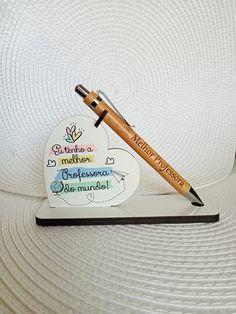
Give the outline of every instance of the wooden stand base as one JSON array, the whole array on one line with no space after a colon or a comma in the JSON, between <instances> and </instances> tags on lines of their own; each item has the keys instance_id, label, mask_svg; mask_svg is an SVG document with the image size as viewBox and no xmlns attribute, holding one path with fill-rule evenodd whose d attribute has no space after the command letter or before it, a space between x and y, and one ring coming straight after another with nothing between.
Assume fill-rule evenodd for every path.
<instances>
[{"instance_id":1,"label":"wooden stand base","mask_svg":"<svg viewBox=\"0 0 236 314\"><path fill-rule=\"evenodd\" d=\"M203 223L215 222L219 220L219 210L210 204L206 204L202 207L192 206L188 201L179 195L150 195L146 196L133 197L118 206L110 207L66 207L50 208L47 198L43 203L36 215L36 223L43 226L58 225L97 225L120 224L145 224L168 223Z\"/></svg>"}]
</instances>

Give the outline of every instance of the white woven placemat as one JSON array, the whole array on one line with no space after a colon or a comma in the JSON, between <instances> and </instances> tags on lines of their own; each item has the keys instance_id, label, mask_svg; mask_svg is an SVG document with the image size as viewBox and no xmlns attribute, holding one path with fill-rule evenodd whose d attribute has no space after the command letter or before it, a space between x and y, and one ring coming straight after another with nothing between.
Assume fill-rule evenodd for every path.
<instances>
[{"instance_id":1,"label":"white woven placemat","mask_svg":"<svg viewBox=\"0 0 236 314\"><path fill-rule=\"evenodd\" d=\"M44 145L50 132L55 125L69 115L82 114L94 115L74 92L74 88L80 81L89 89L100 88L106 92L128 121L136 126L136 130L188 180L195 188L215 182L229 174L232 168L236 141L235 70L235 1L209 0L122 1L114 0L90 1L52 0L48 1L8 0L0 2L0 155L1 173L0 188L7 191L35 196L45 196L42 167ZM170 187L152 169L139 159L142 169L141 189L145 192L163 192L170 191ZM111 138L110 145L127 148L123 142L108 129Z\"/></svg>"},{"instance_id":2,"label":"white woven placemat","mask_svg":"<svg viewBox=\"0 0 236 314\"><path fill-rule=\"evenodd\" d=\"M221 314L236 313L236 167L232 175L217 185L203 190L201 196L209 198L220 210L221 217L219 223L207 224L177 225L143 225L48 227L40 227L35 224L35 213L42 201L36 198L20 196L1 192L0 219L1 224L0 243L1 252L0 269L0 288L2 300L0 304L1 313L79 313L83 314L112 313L174 313L204 313Z\"/></svg>"},{"instance_id":3,"label":"white woven placemat","mask_svg":"<svg viewBox=\"0 0 236 314\"><path fill-rule=\"evenodd\" d=\"M226 176L232 168L235 146L235 74L234 39L235 1L208 0L178 1L66 1L17 1L0 1L0 77L1 81L0 106L0 162L1 166L0 189L14 193L0 192L0 213L1 217L0 244L1 255L0 266L0 313L80 313L85 314L96 313L236 313L236 198L235 194L236 172L220 183L205 190L205 196L210 197L220 209L221 219L219 223L206 225L147 225L92 227L55 227L45 228L36 226L34 216L42 201L38 198L13 194L18 193L35 196L45 196L42 160L44 145L52 127L67 116L80 113L92 116L91 112L84 107L73 90L79 81L89 88L102 88L130 122L136 125L137 131L165 156L195 187L212 183ZM152 170L142 163L142 190L146 192L164 192L170 189ZM127 147L110 132L112 146Z\"/></svg>"}]
</instances>

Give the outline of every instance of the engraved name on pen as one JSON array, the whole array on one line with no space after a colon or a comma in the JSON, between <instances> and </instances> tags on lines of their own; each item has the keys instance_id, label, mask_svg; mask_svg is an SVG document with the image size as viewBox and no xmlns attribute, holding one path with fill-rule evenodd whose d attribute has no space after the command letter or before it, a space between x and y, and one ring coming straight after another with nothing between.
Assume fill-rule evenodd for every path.
<instances>
[{"instance_id":1,"label":"engraved name on pen","mask_svg":"<svg viewBox=\"0 0 236 314\"><path fill-rule=\"evenodd\" d=\"M174 179L174 181L180 185L181 187L184 186L184 182L171 168L168 164L163 162L163 160L159 155L155 153L149 148L148 144L143 141L140 140L142 139L135 134L134 135L131 139L151 158L160 166L159 171L161 172L165 171L170 177Z\"/></svg>"}]
</instances>

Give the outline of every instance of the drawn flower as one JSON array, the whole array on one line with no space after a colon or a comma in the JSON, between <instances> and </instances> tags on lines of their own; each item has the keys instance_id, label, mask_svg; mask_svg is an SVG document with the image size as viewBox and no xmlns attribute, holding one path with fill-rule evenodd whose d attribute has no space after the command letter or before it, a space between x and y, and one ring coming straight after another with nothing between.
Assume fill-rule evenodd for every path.
<instances>
[{"instance_id":1,"label":"drawn flower","mask_svg":"<svg viewBox=\"0 0 236 314\"><path fill-rule=\"evenodd\" d=\"M64 139L69 143L73 143L77 141L80 137L82 134L82 132L80 131L76 132L76 127L74 124L71 128L67 127L66 128L66 136L68 136Z\"/></svg>"}]
</instances>

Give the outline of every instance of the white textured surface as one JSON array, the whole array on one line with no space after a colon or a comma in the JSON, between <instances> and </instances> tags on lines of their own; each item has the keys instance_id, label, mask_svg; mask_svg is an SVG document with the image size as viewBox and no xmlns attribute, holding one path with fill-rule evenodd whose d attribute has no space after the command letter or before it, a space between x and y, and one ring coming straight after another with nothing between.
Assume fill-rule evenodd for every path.
<instances>
[{"instance_id":1,"label":"white textured surface","mask_svg":"<svg viewBox=\"0 0 236 314\"><path fill-rule=\"evenodd\" d=\"M42 166L43 150L48 135L54 126L67 116L81 113L93 116L74 92L74 87L79 81L90 89L99 88L105 91L128 120L135 125L138 132L148 141L181 173L196 187L202 186L220 180L229 173L232 167L236 140L235 105L234 19L235 13L235 2L230 0L190 1L68 1L11 1L0 1L0 77L1 81L0 106L0 143L1 147L0 160L1 167L0 188L7 191L37 196L45 196ZM163 192L170 191L170 187L148 166L140 161L142 169L141 189L145 192ZM127 147L109 130L112 146Z\"/></svg>"},{"instance_id":2,"label":"white textured surface","mask_svg":"<svg viewBox=\"0 0 236 314\"><path fill-rule=\"evenodd\" d=\"M67 116L81 113L93 116L85 107L74 92L74 87L79 81L89 88L100 88L105 91L128 120L135 125L138 132L146 139L195 186L205 185L221 179L229 173L232 166L236 141L235 110L234 18L235 14L235 1L210 0L174 1L14 1L0 1L0 162L1 166L0 189L13 192L38 196L45 196L43 180L43 150L48 134L56 124ZM207 188L200 194L211 199L221 211L221 221L215 224L185 225L145 225L93 227L55 227L45 228L35 226L34 214L41 203L42 199L0 192L0 313L83 313L169 313L173 314L186 313L236 313L236 172L234 168L234 173L219 184ZM169 192L169 187L150 169L142 163L142 181L141 188L145 191ZM109 131L112 137L111 144L126 147Z\"/></svg>"},{"instance_id":3,"label":"white textured surface","mask_svg":"<svg viewBox=\"0 0 236 314\"><path fill-rule=\"evenodd\" d=\"M204 313L220 314L236 313L236 168L228 178L214 186L206 188L200 193L204 200L208 198L220 211L221 218L218 223L210 224L178 225L146 225L67 227L40 227L35 224L35 214L43 200L36 198L10 194L5 192L0 192L1 201L0 208L0 246L1 250L0 269L0 288L2 300L0 304L0 313L44 313L66 313L94 314L103 313L157 313L180 314Z\"/></svg>"}]
</instances>

